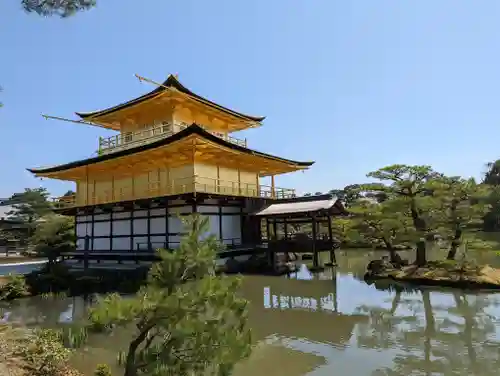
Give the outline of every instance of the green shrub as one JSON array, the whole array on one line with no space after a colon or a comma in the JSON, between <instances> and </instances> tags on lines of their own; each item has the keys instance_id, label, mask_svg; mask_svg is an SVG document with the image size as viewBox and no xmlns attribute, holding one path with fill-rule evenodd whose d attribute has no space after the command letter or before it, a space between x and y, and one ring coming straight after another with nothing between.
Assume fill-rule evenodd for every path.
<instances>
[{"instance_id":1,"label":"green shrub","mask_svg":"<svg viewBox=\"0 0 500 376\"><path fill-rule=\"evenodd\" d=\"M111 371L108 365L104 364L99 364L94 372L94 376L112 376Z\"/></svg>"},{"instance_id":2,"label":"green shrub","mask_svg":"<svg viewBox=\"0 0 500 376\"><path fill-rule=\"evenodd\" d=\"M39 329L25 339L21 341L16 351L16 355L20 357L23 361L25 369L30 376L53 376L60 375L62 370L67 368L67 363L72 352L63 346L61 332L49 329Z\"/></svg>"},{"instance_id":3,"label":"green shrub","mask_svg":"<svg viewBox=\"0 0 500 376\"><path fill-rule=\"evenodd\" d=\"M0 300L10 300L19 298L24 297L29 295L29 290L25 280L24 276L20 275L12 275L10 273L5 282L0 288Z\"/></svg>"}]
</instances>

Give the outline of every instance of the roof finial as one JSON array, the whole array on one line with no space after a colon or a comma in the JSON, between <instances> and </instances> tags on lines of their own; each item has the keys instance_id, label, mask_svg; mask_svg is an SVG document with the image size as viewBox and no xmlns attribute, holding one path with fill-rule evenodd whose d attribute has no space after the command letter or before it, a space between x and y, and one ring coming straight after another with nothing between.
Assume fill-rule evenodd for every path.
<instances>
[{"instance_id":1,"label":"roof finial","mask_svg":"<svg viewBox=\"0 0 500 376\"><path fill-rule=\"evenodd\" d=\"M177 80L179 76L178 73L175 73L173 76L174 76Z\"/></svg>"}]
</instances>

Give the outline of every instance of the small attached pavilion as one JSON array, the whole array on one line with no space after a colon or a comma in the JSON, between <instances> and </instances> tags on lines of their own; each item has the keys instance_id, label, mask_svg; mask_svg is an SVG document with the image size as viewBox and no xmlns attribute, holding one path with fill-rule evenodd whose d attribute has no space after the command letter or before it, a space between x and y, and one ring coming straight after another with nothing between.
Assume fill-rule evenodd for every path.
<instances>
[{"instance_id":1,"label":"small attached pavilion","mask_svg":"<svg viewBox=\"0 0 500 376\"><path fill-rule=\"evenodd\" d=\"M319 252L330 251L330 264L336 265L335 249L339 244L334 238L332 228L332 217L347 215L347 211L341 201L335 196L328 194L316 196L293 198L270 204L257 212L253 214L265 220L265 227L267 235L267 245L270 261L273 266L276 253L313 253L313 268L319 269Z\"/></svg>"}]
</instances>

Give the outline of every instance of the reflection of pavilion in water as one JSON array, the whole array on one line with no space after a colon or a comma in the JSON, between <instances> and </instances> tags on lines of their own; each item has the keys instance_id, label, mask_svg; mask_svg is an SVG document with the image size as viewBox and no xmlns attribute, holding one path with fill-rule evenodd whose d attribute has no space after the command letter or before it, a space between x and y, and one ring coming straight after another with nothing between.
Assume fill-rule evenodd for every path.
<instances>
[{"instance_id":1,"label":"reflection of pavilion in water","mask_svg":"<svg viewBox=\"0 0 500 376\"><path fill-rule=\"evenodd\" d=\"M323 279L306 280L289 278L254 278L244 291L245 297L250 300L250 323L257 338L264 339L277 336L290 339L301 339L305 344L305 341L327 343L337 348L346 346L351 338L356 324L367 321L367 316L359 314L345 314L339 311L338 307L337 296L336 276L334 271L329 280Z\"/></svg>"},{"instance_id":2,"label":"reflection of pavilion in water","mask_svg":"<svg viewBox=\"0 0 500 376\"><path fill-rule=\"evenodd\" d=\"M317 298L311 297L292 296L284 295L276 295L271 293L270 287L264 287L264 308L269 309L269 308L285 310L286 309L302 309L312 311L329 311L337 313L338 309L336 298L334 294L330 293L326 296Z\"/></svg>"}]
</instances>

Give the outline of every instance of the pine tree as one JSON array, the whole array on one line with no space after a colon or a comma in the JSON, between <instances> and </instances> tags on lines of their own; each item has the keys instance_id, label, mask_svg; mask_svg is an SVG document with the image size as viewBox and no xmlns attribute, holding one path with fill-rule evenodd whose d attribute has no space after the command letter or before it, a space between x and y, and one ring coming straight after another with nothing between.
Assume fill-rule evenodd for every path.
<instances>
[{"instance_id":1,"label":"pine tree","mask_svg":"<svg viewBox=\"0 0 500 376\"><path fill-rule=\"evenodd\" d=\"M183 239L178 249L172 251L164 250L159 251L162 260L155 264L150 273L147 284L132 298L124 298L116 294L109 295L99 301L96 307L90 310L90 320L94 329L109 330L117 326L134 324L135 330L134 336L126 352L119 357L125 370L124 376L153 375L174 375L179 376L202 375L212 375L223 376L229 375L235 363L249 354L251 346L250 332L247 326L247 301L239 297L240 279L215 275L214 261L220 246L214 235L207 236L208 228L208 219L195 215L185 220L185 226L189 233Z\"/></svg>"}]
</instances>

